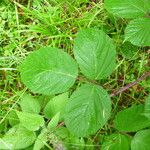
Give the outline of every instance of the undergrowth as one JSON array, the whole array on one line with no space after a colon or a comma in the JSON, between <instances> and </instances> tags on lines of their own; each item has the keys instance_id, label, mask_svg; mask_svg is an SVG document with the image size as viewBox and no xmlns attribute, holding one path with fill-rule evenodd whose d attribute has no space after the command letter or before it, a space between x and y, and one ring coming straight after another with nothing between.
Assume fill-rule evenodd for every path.
<instances>
[{"instance_id":1,"label":"undergrowth","mask_svg":"<svg viewBox=\"0 0 150 150\"><path fill-rule=\"evenodd\" d=\"M104 8L104 3L100 0L94 1L80 0L76 1L66 0L20 0L16 1L10 0L2 0L0 3L0 9L1 13L0 18L0 137L1 139L13 125L18 121L13 113L14 110L21 111L20 101L24 98L24 94L32 95L33 98L38 99L43 110L47 103L53 96L43 96L43 95L31 92L23 83L20 77L19 67L26 58L27 56L41 48L49 46L62 49L74 58L73 49L78 32L87 28L92 28L102 30L112 39L117 48L116 49L117 56L116 57L116 67L110 76L95 83L106 89L109 95L113 93L128 84L136 80L145 73L149 71L150 61L150 52L149 47L142 47L134 46L129 43L124 45L124 32L126 27L130 20L124 19L114 16L106 11ZM112 117L104 127L95 134L88 136L83 140L66 134L67 131L63 130L64 126L63 121L59 121L58 128L60 128L56 134L47 133L45 134L50 134L48 141L43 149L63 149L63 147L70 147L67 149L99 149L103 142L105 136L115 132L113 120L118 112L133 105L140 104L144 104L146 98L150 92L150 79L148 78L136 84L127 90L111 98L112 104ZM82 81L82 73L79 73L79 78L71 89L69 95L78 87L80 87L80 79L83 83L87 82L87 78ZM60 140L59 136L65 136L69 136L68 140L64 137ZM51 120L46 117L44 118L47 124ZM44 116L43 111L40 111L41 115ZM129 52L129 49L134 50ZM30 149L33 149L32 144ZM93 83L91 80L88 82Z\"/></svg>"}]
</instances>

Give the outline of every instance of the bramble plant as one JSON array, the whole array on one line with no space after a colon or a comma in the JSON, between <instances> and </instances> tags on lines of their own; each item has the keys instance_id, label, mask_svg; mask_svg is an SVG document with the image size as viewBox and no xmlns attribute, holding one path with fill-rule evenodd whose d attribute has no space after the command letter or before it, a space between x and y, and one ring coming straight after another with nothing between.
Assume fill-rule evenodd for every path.
<instances>
[{"instance_id":1,"label":"bramble plant","mask_svg":"<svg viewBox=\"0 0 150 150\"><path fill-rule=\"evenodd\" d=\"M116 59L117 55L116 50L116 46L114 42L102 29L94 28L87 28L79 31L74 42L73 51L73 55L69 55L65 50L47 46L41 48L29 54L19 67L21 79L24 84L34 95L38 95L38 98L26 93L23 94L19 102L20 110L13 110L9 115L9 123L12 127L0 140L0 149L25 149L33 145L30 149L37 150L45 148L45 146L49 149L76 149L75 147L71 147L68 143L77 143L78 149L95 149L91 140L88 137L97 134L99 130L108 130L108 134L102 140L100 150L149 150L150 144L150 94L143 103L135 104L116 113L113 112L111 97L115 96L128 88L121 89L118 93L108 94L108 89L103 88L101 82L103 80L110 76L117 67ZM125 30L125 37L124 42L130 42L129 45L140 46L150 46L150 15L150 0L104 0L104 6L107 11L115 16L127 19L132 19L127 26ZM149 75L145 75L136 82L140 81ZM114 123L109 127L109 121ZM137 83L133 82L129 87L134 85ZM87 148L86 145L90 145L91 147ZM65 141L63 144L59 141ZM111 133L109 131L111 127Z\"/></svg>"}]
</instances>

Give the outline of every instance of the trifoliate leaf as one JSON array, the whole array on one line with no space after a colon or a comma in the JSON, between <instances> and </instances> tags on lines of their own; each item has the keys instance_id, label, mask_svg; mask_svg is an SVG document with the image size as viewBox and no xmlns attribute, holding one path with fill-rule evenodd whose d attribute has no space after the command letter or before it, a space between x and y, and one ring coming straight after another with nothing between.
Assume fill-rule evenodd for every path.
<instances>
[{"instance_id":1,"label":"trifoliate leaf","mask_svg":"<svg viewBox=\"0 0 150 150\"><path fill-rule=\"evenodd\" d=\"M144 105L135 105L131 107L123 110L117 113L115 120L114 119L115 128L121 131L132 132L138 131L139 130L150 126L150 120L144 116Z\"/></svg>"},{"instance_id":2,"label":"trifoliate leaf","mask_svg":"<svg viewBox=\"0 0 150 150\"><path fill-rule=\"evenodd\" d=\"M111 110L111 103L110 98L107 92L101 87L96 85L90 84L84 84L75 91L72 95L67 104L66 108L65 119L65 123L70 132L79 137L82 137L87 136L91 134L93 134L99 129L105 125L110 116Z\"/></svg>"},{"instance_id":3,"label":"trifoliate leaf","mask_svg":"<svg viewBox=\"0 0 150 150\"><path fill-rule=\"evenodd\" d=\"M29 130L34 131L38 130L40 127L44 126L44 120L42 116L37 114L35 114L24 112L18 112L17 110L17 114L19 118L20 122L22 125L23 126Z\"/></svg>"},{"instance_id":4,"label":"trifoliate leaf","mask_svg":"<svg viewBox=\"0 0 150 150\"><path fill-rule=\"evenodd\" d=\"M139 19L135 19L130 22L127 26L125 30L125 41L130 41L133 45L142 46L150 46L150 20L149 18L137 18Z\"/></svg>"},{"instance_id":5,"label":"trifoliate leaf","mask_svg":"<svg viewBox=\"0 0 150 150\"><path fill-rule=\"evenodd\" d=\"M143 17L147 15L150 10L150 1L148 0L105 0L105 8L111 13L117 16L125 18L132 18Z\"/></svg>"},{"instance_id":6,"label":"trifoliate leaf","mask_svg":"<svg viewBox=\"0 0 150 150\"><path fill-rule=\"evenodd\" d=\"M24 84L33 92L47 95L51 95L61 93L66 91L73 85L78 74L78 67L76 63L67 53L55 48L45 47L28 55L26 59L25 59L20 67L21 69L21 78Z\"/></svg>"},{"instance_id":7,"label":"trifoliate leaf","mask_svg":"<svg viewBox=\"0 0 150 150\"><path fill-rule=\"evenodd\" d=\"M131 142L131 150L149 150L150 148L150 131L148 128L147 130L143 130L136 133L132 141Z\"/></svg>"},{"instance_id":8,"label":"trifoliate leaf","mask_svg":"<svg viewBox=\"0 0 150 150\"><path fill-rule=\"evenodd\" d=\"M102 79L110 75L114 69L116 63L115 62L116 53L115 51L115 47L112 41L103 31L96 29L86 29L79 32L75 41L75 43L73 51L76 59L78 63L82 73L88 78L97 80Z\"/></svg>"}]
</instances>

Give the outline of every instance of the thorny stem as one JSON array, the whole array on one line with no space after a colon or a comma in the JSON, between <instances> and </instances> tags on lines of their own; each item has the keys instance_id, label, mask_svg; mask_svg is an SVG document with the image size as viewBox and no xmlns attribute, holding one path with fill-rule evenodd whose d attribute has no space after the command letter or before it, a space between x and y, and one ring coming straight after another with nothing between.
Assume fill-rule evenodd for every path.
<instances>
[{"instance_id":1,"label":"thorny stem","mask_svg":"<svg viewBox=\"0 0 150 150\"><path fill-rule=\"evenodd\" d=\"M120 89L116 91L111 94L110 93L110 97L113 97L127 90L131 87L137 84L139 84L137 83L145 79L150 76L150 71L145 73L142 75L142 76L133 82L130 83Z\"/></svg>"},{"instance_id":2,"label":"thorny stem","mask_svg":"<svg viewBox=\"0 0 150 150\"><path fill-rule=\"evenodd\" d=\"M110 97L113 97L127 90L131 87L137 84L139 84L137 83L145 79L150 76L150 71L143 74L143 75L136 80L130 83L118 90L111 94L110 93ZM62 122L56 127L60 127L64 125L64 122ZM78 76L78 80L82 80L85 78L79 77Z\"/></svg>"}]
</instances>

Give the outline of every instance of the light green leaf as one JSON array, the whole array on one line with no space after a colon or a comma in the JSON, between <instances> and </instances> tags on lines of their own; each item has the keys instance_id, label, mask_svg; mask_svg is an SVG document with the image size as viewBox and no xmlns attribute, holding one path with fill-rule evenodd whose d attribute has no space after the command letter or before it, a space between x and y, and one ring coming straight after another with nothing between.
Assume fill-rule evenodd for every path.
<instances>
[{"instance_id":1,"label":"light green leaf","mask_svg":"<svg viewBox=\"0 0 150 150\"><path fill-rule=\"evenodd\" d=\"M30 95L26 94L25 93L22 97L20 102L19 103L23 112L33 113L38 114L40 111L40 103Z\"/></svg>"},{"instance_id":2,"label":"light green leaf","mask_svg":"<svg viewBox=\"0 0 150 150\"><path fill-rule=\"evenodd\" d=\"M9 114L7 118L9 120L9 124L12 126L17 125L19 123L19 119L17 115L15 110L12 110Z\"/></svg>"},{"instance_id":3,"label":"light green leaf","mask_svg":"<svg viewBox=\"0 0 150 150\"><path fill-rule=\"evenodd\" d=\"M20 122L23 126L29 130L34 131L38 130L40 127L44 126L44 121L43 117L37 114L35 114L24 112L18 112L17 110L17 114L19 118Z\"/></svg>"},{"instance_id":4,"label":"light green leaf","mask_svg":"<svg viewBox=\"0 0 150 150\"><path fill-rule=\"evenodd\" d=\"M150 25L150 19L148 18L137 18L139 19L135 19L130 22L127 26L125 30L125 41L129 41L133 44L139 46L150 46L150 27L149 29Z\"/></svg>"},{"instance_id":5,"label":"light green leaf","mask_svg":"<svg viewBox=\"0 0 150 150\"><path fill-rule=\"evenodd\" d=\"M142 17L146 16L146 14L148 15L149 10L150 12L150 1L148 0L105 0L105 8L111 13L117 16L125 18L133 18Z\"/></svg>"},{"instance_id":6,"label":"light green leaf","mask_svg":"<svg viewBox=\"0 0 150 150\"><path fill-rule=\"evenodd\" d=\"M41 150L44 146L45 145L46 145L47 140L48 142L47 135L48 137L47 133L48 133L47 129L43 129L39 135L38 136L35 142L33 150Z\"/></svg>"},{"instance_id":7,"label":"light green leaf","mask_svg":"<svg viewBox=\"0 0 150 150\"><path fill-rule=\"evenodd\" d=\"M16 125L18 126L15 126L8 131L4 136L4 137L0 139L0 148L1 150L3 149L7 150L5 149L9 150L10 148L10 150L15 149L22 149L27 147L33 144L36 138L36 136L34 132L32 131L27 130L27 129L20 125Z\"/></svg>"},{"instance_id":8,"label":"light green leaf","mask_svg":"<svg viewBox=\"0 0 150 150\"><path fill-rule=\"evenodd\" d=\"M64 110L68 99L68 92L65 93L61 94L57 96L56 96L48 102L44 110L44 114L46 117L51 119L53 117L59 112L61 112L60 116L62 120L64 114Z\"/></svg>"},{"instance_id":9,"label":"light green leaf","mask_svg":"<svg viewBox=\"0 0 150 150\"><path fill-rule=\"evenodd\" d=\"M108 94L103 88L96 85L90 84L84 84L75 91L72 95L70 99L67 104L66 108L65 119L65 123L70 132L79 137L82 137L87 136L91 134L93 134L99 129L105 125L110 116L111 110L111 103L110 98Z\"/></svg>"},{"instance_id":10,"label":"light green leaf","mask_svg":"<svg viewBox=\"0 0 150 150\"><path fill-rule=\"evenodd\" d=\"M51 120L48 124L47 128L51 130L52 130L58 125L60 117L60 112L58 112Z\"/></svg>"},{"instance_id":11,"label":"light green leaf","mask_svg":"<svg viewBox=\"0 0 150 150\"><path fill-rule=\"evenodd\" d=\"M109 136L107 136L103 144L102 143L102 147L101 150L130 150L130 141L129 137L126 136L118 133L114 133L116 134L113 134Z\"/></svg>"},{"instance_id":12,"label":"light green leaf","mask_svg":"<svg viewBox=\"0 0 150 150\"><path fill-rule=\"evenodd\" d=\"M145 116L150 119L150 95L149 95L146 100L145 104L144 113Z\"/></svg>"},{"instance_id":13,"label":"light green leaf","mask_svg":"<svg viewBox=\"0 0 150 150\"><path fill-rule=\"evenodd\" d=\"M137 131L139 130L150 126L150 120L144 116L144 105L135 105L131 107L123 110L119 112L118 113L116 116L115 121L114 119L115 128L121 131L132 132Z\"/></svg>"},{"instance_id":14,"label":"light green leaf","mask_svg":"<svg viewBox=\"0 0 150 150\"><path fill-rule=\"evenodd\" d=\"M25 85L33 92L47 95L51 95L61 93L66 91L73 85L78 74L78 68L76 63L67 53L55 48L46 47L27 55L29 56L25 59L20 67L21 69L21 78Z\"/></svg>"},{"instance_id":15,"label":"light green leaf","mask_svg":"<svg viewBox=\"0 0 150 150\"><path fill-rule=\"evenodd\" d=\"M149 150L150 148L150 131L148 128L147 130L143 130L136 133L132 141L131 142L131 150Z\"/></svg>"},{"instance_id":16,"label":"light green leaf","mask_svg":"<svg viewBox=\"0 0 150 150\"><path fill-rule=\"evenodd\" d=\"M82 73L88 78L97 80L102 79L110 75L114 69L115 65L116 65L115 60L116 55L115 48L115 47L112 41L103 31L96 29L86 29L79 32L75 41L74 49L73 50L75 57L78 63Z\"/></svg>"}]
</instances>

